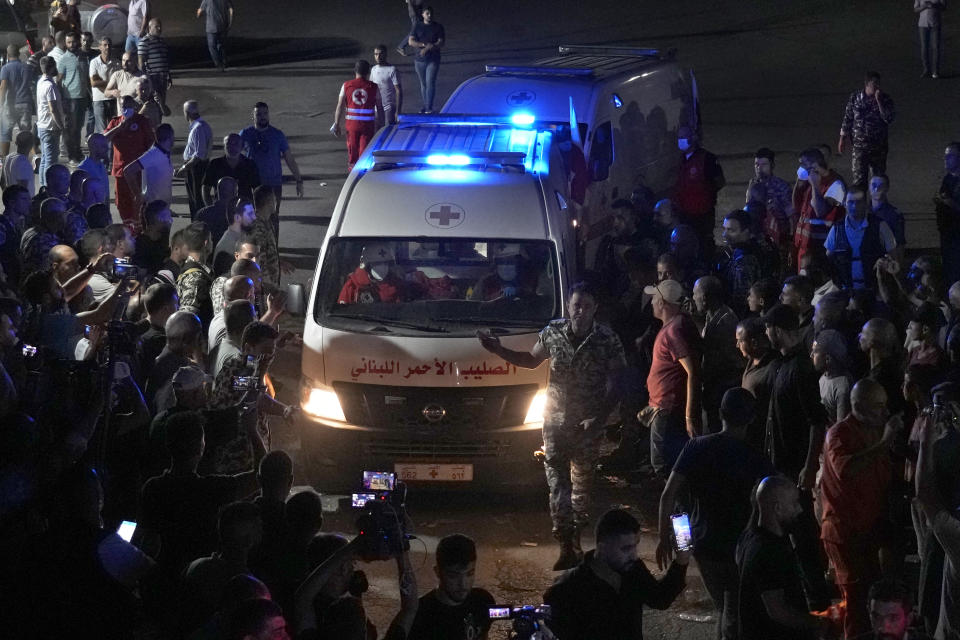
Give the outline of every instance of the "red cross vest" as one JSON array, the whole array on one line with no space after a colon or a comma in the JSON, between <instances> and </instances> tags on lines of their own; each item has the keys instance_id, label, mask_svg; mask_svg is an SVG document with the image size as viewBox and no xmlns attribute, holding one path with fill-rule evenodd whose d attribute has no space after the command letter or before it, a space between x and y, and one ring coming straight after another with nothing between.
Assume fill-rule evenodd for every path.
<instances>
[{"instance_id":1,"label":"red cross vest","mask_svg":"<svg viewBox=\"0 0 960 640\"><path fill-rule=\"evenodd\" d=\"M361 78L356 78L343 84L343 88L346 104L346 128L349 132L375 127L377 84Z\"/></svg>"}]
</instances>

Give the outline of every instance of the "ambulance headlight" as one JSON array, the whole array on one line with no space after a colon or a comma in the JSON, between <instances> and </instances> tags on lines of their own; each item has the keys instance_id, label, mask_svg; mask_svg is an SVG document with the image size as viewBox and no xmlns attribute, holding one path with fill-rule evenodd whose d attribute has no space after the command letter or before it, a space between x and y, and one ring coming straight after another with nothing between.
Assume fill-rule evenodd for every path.
<instances>
[{"instance_id":1,"label":"ambulance headlight","mask_svg":"<svg viewBox=\"0 0 960 640\"><path fill-rule=\"evenodd\" d=\"M544 413L547 397L547 391L544 389L537 392L534 396L530 404L524 423L534 423L543 422L544 418Z\"/></svg>"},{"instance_id":2,"label":"ambulance headlight","mask_svg":"<svg viewBox=\"0 0 960 640\"><path fill-rule=\"evenodd\" d=\"M301 383L301 405L304 412L313 417L343 422L347 422L336 393L332 389L316 386L308 379L304 378Z\"/></svg>"}]
</instances>

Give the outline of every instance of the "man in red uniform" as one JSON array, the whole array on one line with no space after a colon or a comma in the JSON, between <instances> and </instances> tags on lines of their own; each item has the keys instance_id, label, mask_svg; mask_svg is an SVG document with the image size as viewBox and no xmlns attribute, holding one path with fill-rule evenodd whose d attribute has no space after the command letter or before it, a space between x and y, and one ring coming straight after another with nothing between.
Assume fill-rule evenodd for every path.
<instances>
[{"instance_id":1,"label":"man in red uniform","mask_svg":"<svg viewBox=\"0 0 960 640\"><path fill-rule=\"evenodd\" d=\"M678 148L684 154L680 164L679 174L672 203L681 215L684 223L691 225L696 233L703 256L708 259L712 259L714 251L715 210L718 193L726 183L722 168L718 163L716 156L701 147L698 133L685 124L678 128Z\"/></svg>"},{"instance_id":2,"label":"man in red uniform","mask_svg":"<svg viewBox=\"0 0 960 640\"><path fill-rule=\"evenodd\" d=\"M339 138L341 130L340 126L341 118L345 116L346 141L348 156L348 170L352 170L359 157L376 132L376 121L377 115L383 116L383 109L377 85L369 80L371 66L366 60L358 60L355 64L355 78L343 84L340 93L332 131Z\"/></svg>"},{"instance_id":3,"label":"man in red uniform","mask_svg":"<svg viewBox=\"0 0 960 640\"><path fill-rule=\"evenodd\" d=\"M843 221L844 215L845 186L841 177L828 166L823 154L818 148L808 148L799 155L798 183L794 191L794 209L800 214L794 237L794 244L796 251L796 261L793 265L799 265L800 261L807 252L825 253L824 243L832 226Z\"/></svg>"},{"instance_id":4,"label":"man in red uniform","mask_svg":"<svg viewBox=\"0 0 960 640\"><path fill-rule=\"evenodd\" d=\"M345 304L385 302L400 302L403 298L402 292L405 282L395 275L392 269L395 265L394 252L389 243L372 243L364 247L362 264L348 277L338 297L338 304Z\"/></svg>"},{"instance_id":5,"label":"man in red uniform","mask_svg":"<svg viewBox=\"0 0 960 640\"><path fill-rule=\"evenodd\" d=\"M826 552L836 570L837 582L847 603L844 631L848 639L870 631L868 612L868 596L870 585L880 577L878 538L876 531L886 509L891 472L889 451L903 425L900 415L889 417L886 392L878 382L865 377L855 385L851 393L851 414L828 430L823 451L821 538Z\"/></svg>"},{"instance_id":6,"label":"man in red uniform","mask_svg":"<svg viewBox=\"0 0 960 640\"><path fill-rule=\"evenodd\" d=\"M104 131L104 135L113 147L113 161L111 173L115 179L116 204L123 223L129 227L135 237L141 230L141 217L137 205L137 199L123 175L123 170L126 165L135 161L153 145L156 139L154 129L148 118L136 112L136 102L132 96L124 96L122 104L123 108L121 114L111 119Z\"/></svg>"}]
</instances>

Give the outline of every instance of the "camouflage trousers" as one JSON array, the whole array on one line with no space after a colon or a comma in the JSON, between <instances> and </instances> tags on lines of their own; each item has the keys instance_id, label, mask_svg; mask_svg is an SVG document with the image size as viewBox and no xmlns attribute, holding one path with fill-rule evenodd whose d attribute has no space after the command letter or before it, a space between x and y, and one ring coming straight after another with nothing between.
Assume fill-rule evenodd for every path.
<instances>
[{"instance_id":1,"label":"camouflage trousers","mask_svg":"<svg viewBox=\"0 0 960 640\"><path fill-rule=\"evenodd\" d=\"M852 151L852 184L866 188L869 178L874 175L886 175L886 161L888 151L887 147L853 146Z\"/></svg>"},{"instance_id":2,"label":"camouflage trousers","mask_svg":"<svg viewBox=\"0 0 960 640\"><path fill-rule=\"evenodd\" d=\"M586 526L590 519L589 515L591 492L595 475L595 466L599 456L599 442L603 432L584 433L577 424L563 425L545 423L543 429L544 467L549 489L549 500L554 536L561 537L572 533L574 529Z\"/></svg>"}]
</instances>

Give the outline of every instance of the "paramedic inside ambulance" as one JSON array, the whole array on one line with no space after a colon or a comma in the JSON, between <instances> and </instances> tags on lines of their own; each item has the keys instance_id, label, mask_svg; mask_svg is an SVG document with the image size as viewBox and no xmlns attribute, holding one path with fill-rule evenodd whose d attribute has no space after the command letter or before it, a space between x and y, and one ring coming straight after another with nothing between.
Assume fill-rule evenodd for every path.
<instances>
[{"instance_id":1,"label":"paramedic inside ambulance","mask_svg":"<svg viewBox=\"0 0 960 640\"><path fill-rule=\"evenodd\" d=\"M405 285L403 278L397 275L397 269L394 250L389 242L373 242L364 246L361 264L347 279L338 297L338 304L345 304L385 302L400 302L404 297L403 292Z\"/></svg>"},{"instance_id":2,"label":"paramedic inside ambulance","mask_svg":"<svg viewBox=\"0 0 960 640\"><path fill-rule=\"evenodd\" d=\"M498 243L493 246L492 254L494 265L493 271L482 278L468 293L468 298L475 300L488 301L526 297L535 295L536 282L530 284L528 274L519 243Z\"/></svg>"}]
</instances>

